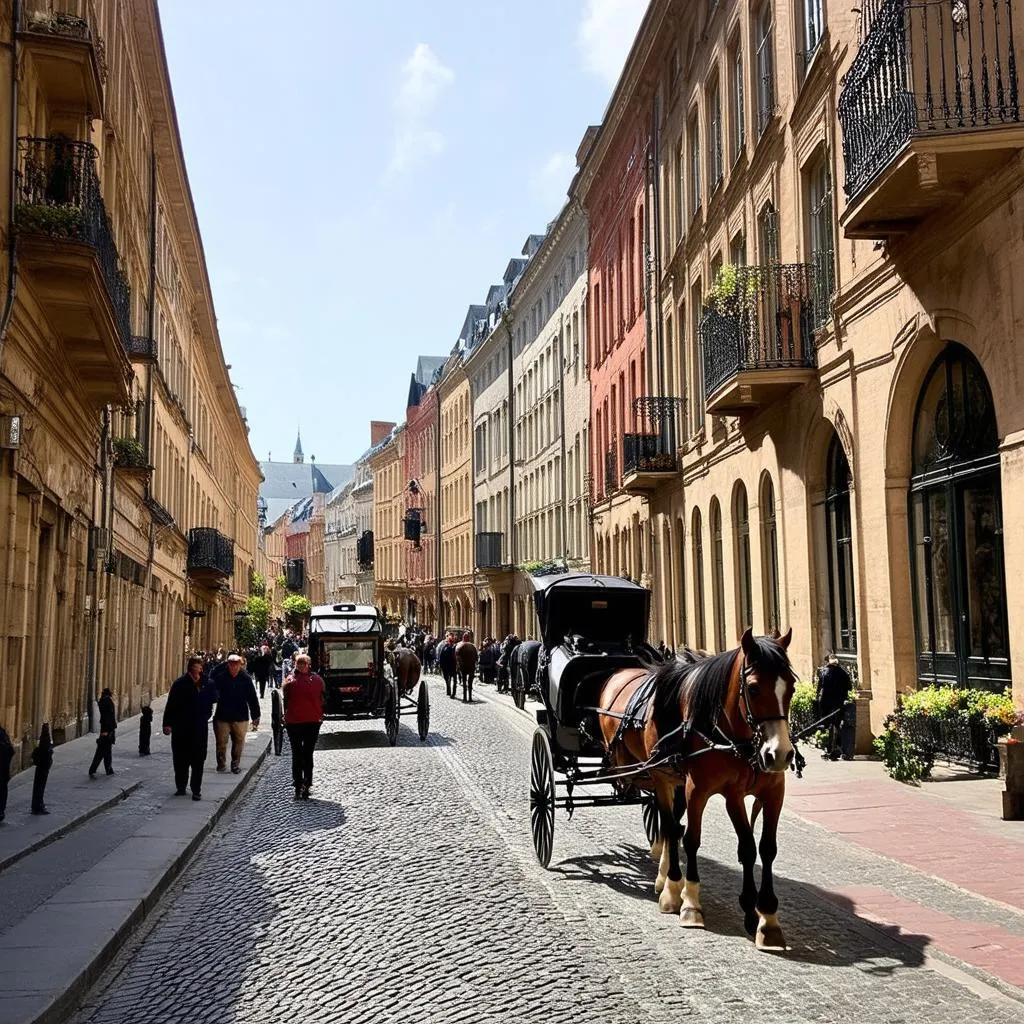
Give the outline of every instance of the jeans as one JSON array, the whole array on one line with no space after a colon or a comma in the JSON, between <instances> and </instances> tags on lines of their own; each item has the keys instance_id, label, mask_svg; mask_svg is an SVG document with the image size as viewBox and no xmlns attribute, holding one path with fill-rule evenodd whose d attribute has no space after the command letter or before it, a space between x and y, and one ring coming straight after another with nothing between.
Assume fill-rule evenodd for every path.
<instances>
[{"instance_id":1,"label":"jeans","mask_svg":"<svg viewBox=\"0 0 1024 1024\"><path fill-rule=\"evenodd\" d=\"M302 786L308 786L312 783L313 765L313 756L320 728L320 722L309 723L291 724L286 725L292 752L292 765L293 783L297 789Z\"/></svg>"},{"instance_id":2,"label":"jeans","mask_svg":"<svg viewBox=\"0 0 1024 1024\"><path fill-rule=\"evenodd\" d=\"M89 770L90 775L95 774L102 760L107 774L112 773L112 749L114 738L111 734L98 736L96 743L96 751Z\"/></svg>"},{"instance_id":3,"label":"jeans","mask_svg":"<svg viewBox=\"0 0 1024 1024\"><path fill-rule=\"evenodd\" d=\"M171 743L176 789L183 794L191 778L191 790L194 796L201 793L204 765L207 752L207 734L205 730L200 734L188 729L183 731L177 730L172 732Z\"/></svg>"},{"instance_id":4,"label":"jeans","mask_svg":"<svg viewBox=\"0 0 1024 1024\"><path fill-rule=\"evenodd\" d=\"M216 756L217 768L222 771L225 767L226 751L229 738L231 742L231 765L233 769L239 766L241 756L249 726L249 721L231 722L215 720L214 725Z\"/></svg>"}]
</instances>

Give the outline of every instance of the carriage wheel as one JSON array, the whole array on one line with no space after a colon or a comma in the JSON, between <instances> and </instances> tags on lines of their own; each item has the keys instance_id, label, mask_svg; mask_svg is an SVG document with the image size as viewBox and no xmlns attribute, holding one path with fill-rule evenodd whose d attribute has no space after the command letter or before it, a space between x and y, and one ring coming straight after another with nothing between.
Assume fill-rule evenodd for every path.
<instances>
[{"instance_id":1,"label":"carriage wheel","mask_svg":"<svg viewBox=\"0 0 1024 1024\"><path fill-rule=\"evenodd\" d=\"M660 827L659 814L656 802L653 797L644 799L642 807L643 824L649 844L653 847L660 835Z\"/></svg>"},{"instance_id":2,"label":"carriage wheel","mask_svg":"<svg viewBox=\"0 0 1024 1024\"><path fill-rule=\"evenodd\" d=\"M546 732L539 726L534 733L532 744L530 790L531 826L535 853L540 864L547 869L551 858L553 842L555 801L556 797L553 762L550 742Z\"/></svg>"},{"instance_id":3,"label":"carriage wheel","mask_svg":"<svg viewBox=\"0 0 1024 1024\"><path fill-rule=\"evenodd\" d=\"M428 688L425 681L421 681L420 688L417 700L417 720L418 734L421 741L426 741L429 731L430 712Z\"/></svg>"},{"instance_id":4,"label":"carriage wheel","mask_svg":"<svg viewBox=\"0 0 1024 1024\"><path fill-rule=\"evenodd\" d=\"M390 745L395 746L397 742L401 710L401 699L399 687L396 680L390 685L387 695L387 703L385 709L385 730Z\"/></svg>"},{"instance_id":5,"label":"carriage wheel","mask_svg":"<svg viewBox=\"0 0 1024 1024\"><path fill-rule=\"evenodd\" d=\"M518 670L512 672L511 681L511 693L515 706L522 711L525 708L526 694L521 676Z\"/></svg>"}]
</instances>

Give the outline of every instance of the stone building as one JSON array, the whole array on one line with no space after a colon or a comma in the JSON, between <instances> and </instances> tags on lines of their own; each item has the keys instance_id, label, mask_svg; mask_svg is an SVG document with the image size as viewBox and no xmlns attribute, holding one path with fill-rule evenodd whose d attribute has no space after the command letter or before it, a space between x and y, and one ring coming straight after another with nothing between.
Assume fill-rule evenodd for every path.
<instances>
[{"instance_id":1,"label":"stone building","mask_svg":"<svg viewBox=\"0 0 1024 1024\"><path fill-rule=\"evenodd\" d=\"M406 543L404 538L405 498L405 425L394 427L385 441L373 449L367 460L372 477L372 498L373 518L371 559L374 577L374 603L390 617L401 618L405 613L407 596L406 577Z\"/></svg>"},{"instance_id":2,"label":"stone building","mask_svg":"<svg viewBox=\"0 0 1024 1024\"><path fill-rule=\"evenodd\" d=\"M794 630L791 656L804 677L834 649L861 686L862 740L892 709L897 693L935 682L1021 688L1024 592L1005 583L1020 560L1021 531L1013 529L1013 496L1023 484L1018 394L1024 363L1011 295L1024 274L1020 205L1022 128L1014 52L1020 52L1022 27L1003 0L988 7L924 8L911 24L895 0L839 11L812 0L795 4L699 3L684 19L668 0L653 0L616 93L644 110L656 172L646 186L658 329L651 332L649 394L663 404L640 430L645 459L634 482L649 498L656 629L667 641L721 650L735 644L742 628ZM900 104L876 102L890 88L899 88Z\"/></svg>"},{"instance_id":3,"label":"stone building","mask_svg":"<svg viewBox=\"0 0 1024 1024\"><path fill-rule=\"evenodd\" d=\"M357 544L357 527L355 519L354 486L352 481L331 492L326 501L324 516L324 551L325 595L326 603L356 602Z\"/></svg>"},{"instance_id":4,"label":"stone building","mask_svg":"<svg viewBox=\"0 0 1024 1024\"><path fill-rule=\"evenodd\" d=\"M0 75L18 84L0 105L0 268L0 514L6 526L0 550L0 719L17 744L16 766L22 764L43 721L59 743L88 729L99 685L113 688L121 715L163 691L181 669L186 647L228 643L256 561L256 495L260 478L221 349L196 217L181 149L156 4L145 0L129 8L104 0L58 7L46 0L24 0L15 26L10 3L0 6Z\"/></svg>"}]
</instances>

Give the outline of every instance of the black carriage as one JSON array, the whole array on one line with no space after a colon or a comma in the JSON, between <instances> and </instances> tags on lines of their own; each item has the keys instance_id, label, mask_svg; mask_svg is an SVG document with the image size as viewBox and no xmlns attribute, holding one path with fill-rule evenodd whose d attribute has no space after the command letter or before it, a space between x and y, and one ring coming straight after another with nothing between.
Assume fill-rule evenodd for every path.
<instances>
[{"instance_id":1,"label":"black carriage","mask_svg":"<svg viewBox=\"0 0 1024 1024\"><path fill-rule=\"evenodd\" d=\"M610 675L619 669L644 667L657 658L647 643L651 591L623 578L576 573L536 579L534 599L542 643L533 690L544 706L536 712L538 725L532 740L530 783L531 826L536 857L546 868L552 853L555 807L563 807L571 814L577 806L642 804L644 825L651 843L657 838L657 820L652 799L642 788L643 776L607 769L596 707L601 688Z\"/></svg>"},{"instance_id":2,"label":"black carriage","mask_svg":"<svg viewBox=\"0 0 1024 1024\"><path fill-rule=\"evenodd\" d=\"M326 687L324 718L348 720L383 718L387 737L393 747L397 742L400 719L403 714L416 714L419 739L426 740L429 730L429 695L426 683L423 679L411 693L404 695L385 656L386 627L382 616L375 607L350 604L315 606L310 614L308 650L314 670L324 679Z\"/></svg>"}]
</instances>

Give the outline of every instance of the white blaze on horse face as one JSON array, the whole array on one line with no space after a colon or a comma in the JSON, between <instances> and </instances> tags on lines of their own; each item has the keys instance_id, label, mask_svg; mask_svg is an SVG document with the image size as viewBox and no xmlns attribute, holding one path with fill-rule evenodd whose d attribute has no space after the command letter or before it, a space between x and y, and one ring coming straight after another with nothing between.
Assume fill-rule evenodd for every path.
<instances>
[{"instance_id":1,"label":"white blaze on horse face","mask_svg":"<svg viewBox=\"0 0 1024 1024\"><path fill-rule=\"evenodd\" d=\"M763 726L765 742L761 749L762 761L768 771L785 772L794 751L789 730L788 721L783 717L778 720L765 722ZM775 688L780 716L784 715L784 706L785 696L788 685L784 679L777 679Z\"/></svg>"}]
</instances>

